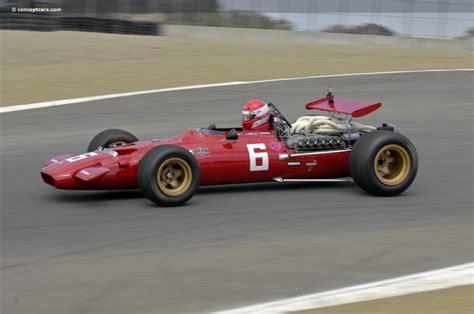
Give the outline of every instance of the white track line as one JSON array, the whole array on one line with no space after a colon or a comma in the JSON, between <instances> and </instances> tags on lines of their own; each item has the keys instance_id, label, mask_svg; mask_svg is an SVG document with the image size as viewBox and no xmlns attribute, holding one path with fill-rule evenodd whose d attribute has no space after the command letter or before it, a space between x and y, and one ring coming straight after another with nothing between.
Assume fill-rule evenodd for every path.
<instances>
[{"instance_id":1,"label":"white track line","mask_svg":"<svg viewBox=\"0 0 474 314\"><path fill-rule=\"evenodd\" d=\"M422 70L400 71L379 72L357 73L326 75L300 77L273 79L265 80L228 82L211 84L195 85L160 89L139 91L105 95L94 96L70 99L59 100L28 104L11 106L0 107L0 113L4 113L42 108L67 105L86 102L108 99L148 94L195 89L230 86L237 85L253 84L284 81L323 78L342 77L375 75L388 74L418 73L433 72L474 71L474 69L436 69L434 70Z\"/></svg>"},{"instance_id":2,"label":"white track line","mask_svg":"<svg viewBox=\"0 0 474 314\"><path fill-rule=\"evenodd\" d=\"M333 290L265 303L240 308L218 312L215 313L221 314L266 313L264 314L280 313L325 307L356 302L378 299L408 294L435 290L464 285L474 284L474 263L470 263L436 270L381 281Z\"/></svg>"}]
</instances>

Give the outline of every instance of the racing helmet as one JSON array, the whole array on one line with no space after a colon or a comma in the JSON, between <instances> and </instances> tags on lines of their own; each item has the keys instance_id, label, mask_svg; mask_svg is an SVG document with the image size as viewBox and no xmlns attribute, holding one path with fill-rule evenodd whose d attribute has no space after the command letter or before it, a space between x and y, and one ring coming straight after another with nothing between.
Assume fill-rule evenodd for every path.
<instances>
[{"instance_id":1,"label":"racing helmet","mask_svg":"<svg viewBox=\"0 0 474 314\"><path fill-rule=\"evenodd\" d=\"M271 129L270 118L271 115L269 106L264 101L260 100L251 100L244 105L242 113L242 125L244 130L262 131L266 131Z\"/></svg>"}]
</instances>

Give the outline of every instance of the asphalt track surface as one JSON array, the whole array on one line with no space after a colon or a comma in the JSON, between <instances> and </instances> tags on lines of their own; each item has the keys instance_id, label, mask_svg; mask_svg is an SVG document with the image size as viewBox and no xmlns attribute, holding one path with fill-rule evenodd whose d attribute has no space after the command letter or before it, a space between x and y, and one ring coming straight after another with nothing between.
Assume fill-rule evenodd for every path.
<instances>
[{"instance_id":1,"label":"asphalt track surface","mask_svg":"<svg viewBox=\"0 0 474 314\"><path fill-rule=\"evenodd\" d=\"M1 313L175 313L219 310L326 290L469 262L473 261L473 149L473 72L439 72L311 79L181 91L105 100L68 106L1 114L1 161L2 177L1 200ZM292 120L305 113L304 104L323 95L327 86L333 87L337 96L365 100L383 101L384 107L362 121L377 124L386 121L396 123L417 147L420 160L419 174L411 188L400 197L384 198L369 196L352 184L285 184L275 183L202 188L187 205L176 208L161 208L152 204L137 191L99 192L70 192L51 189L40 181L39 171L43 161L57 153L83 153L90 139L99 131L113 127L127 129L141 138L158 138L176 134L191 126L205 126L213 122L221 126L233 126L239 123L241 106L246 100L258 97L272 101Z\"/></svg>"}]
</instances>

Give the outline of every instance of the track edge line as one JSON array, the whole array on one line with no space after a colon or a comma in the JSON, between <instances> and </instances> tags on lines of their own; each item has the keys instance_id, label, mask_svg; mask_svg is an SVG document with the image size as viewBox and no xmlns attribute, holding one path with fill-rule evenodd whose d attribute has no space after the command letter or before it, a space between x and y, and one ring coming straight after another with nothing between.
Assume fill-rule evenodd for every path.
<instances>
[{"instance_id":1,"label":"track edge line","mask_svg":"<svg viewBox=\"0 0 474 314\"><path fill-rule=\"evenodd\" d=\"M399 277L331 290L290 298L267 302L233 309L214 312L216 314L272 313L285 313L285 312L306 310L379 299L392 297L421 292L431 291L465 285L474 284L474 262Z\"/></svg>"},{"instance_id":2,"label":"track edge line","mask_svg":"<svg viewBox=\"0 0 474 314\"><path fill-rule=\"evenodd\" d=\"M336 77L363 76L393 74L416 73L443 72L474 71L474 69L463 68L461 69L439 69L417 70L388 71L382 72L351 73L341 74L335 74L312 76L294 77L274 79L249 81L237 81L217 83L185 86L148 90L112 94L66 99L34 103L1 107L0 108L0 113L5 113L44 108L51 107L68 105L86 102L116 98L126 97L149 94L176 91L195 89L241 85L254 84L295 80L299 80Z\"/></svg>"}]
</instances>

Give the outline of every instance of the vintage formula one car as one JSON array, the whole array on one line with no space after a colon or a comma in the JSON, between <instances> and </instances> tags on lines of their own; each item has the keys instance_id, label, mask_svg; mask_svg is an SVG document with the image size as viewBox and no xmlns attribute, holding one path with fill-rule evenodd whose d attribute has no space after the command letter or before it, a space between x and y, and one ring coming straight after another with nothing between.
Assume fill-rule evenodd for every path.
<instances>
[{"instance_id":1,"label":"vintage formula one car","mask_svg":"<svg viewBox=\"0 0 474 314\"><path fill-rule=\"evenodd\" d=\"M157 204L167 206L178 206L189 200L200 186L273 181L281 182L294 181L354 181L361 188L372 194L380 196L393 196L402 192L410 186L416 176L418 165L417 152L410 140L400 134L389 123L376 127L353 122L352 119L366 115L381 107L381 103L364 103L335 97L330 90L326 97L307 104L305 108L328 112L326 116L310 115L301 117L291 125L274 104L251 100L243 110L243 128L218 128L214 125L204 128L191 129L175 137L140 141L131 133L117 129L106 130L96 135L90 143L86 153L77 156L61 155L48 160L40 172L44 182L58 189L81 190L140 189L144 195Z\"/></svg>"}]
</instances>

